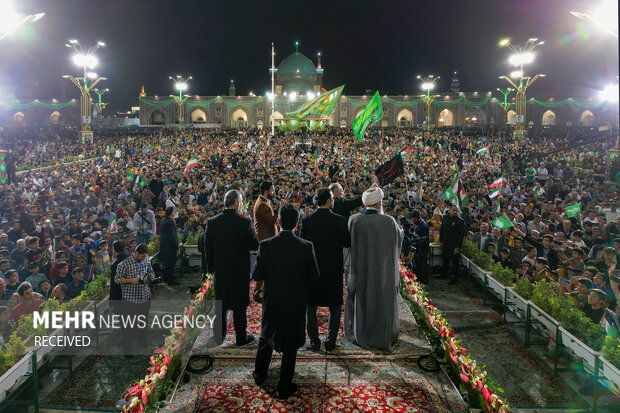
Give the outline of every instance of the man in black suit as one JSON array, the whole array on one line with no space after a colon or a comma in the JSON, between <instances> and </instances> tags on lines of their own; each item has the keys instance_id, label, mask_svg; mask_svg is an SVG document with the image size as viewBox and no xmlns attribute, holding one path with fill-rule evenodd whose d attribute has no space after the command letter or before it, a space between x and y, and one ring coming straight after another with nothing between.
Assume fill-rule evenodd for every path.
<instances>
[{"instance_id":1,"label":"man in black suit","mask_svg":"<svg viewBox=\"0 0 620 413\"><path fill-rule=\"evenodd\" d=\"M125 253L125 248L124 244L120 241L115 241L113 244L113 256L115 259L110 268L110 286L109 299L111 303L113 303L118 300L122 300L122 293L121 286L114 281L114 276L115 278L117 268L120 262L127 258L130 254Z\"/></svg>"},{"instance_id":2,"label":"man in black suit","mask_svg":"<svg viewBox=\"0 0 620 413\"><path fill-rule=\"evenodd\" d=\"M172 216L174 212L174 207L167 207L165 210L165 215L160 222L160 256L164 265L164 281L170 286L179 284L179 282L174 279L174 269L179 252L176 224Z\"/></svg>"},{"instance_id":3,"label":"man in black suit","mask_svg":"<svg viewBox=\"0 0 620 413\"><path fill-rule=\"evenodd\" d=\"M325 343L325 349L330 352L335 348L340 322L340 318L343 300L343 275L344 271L343 249L351 246L351 240L346 219L332 212L333 200L332 192L327 188L322 188L317 191L316 200L318 210L303 220L301 227L301 237L313 243L320 274L319 282L312 286L310 297L310 302L307 308L307 328L311 349L316 351L320 349L320 343L317 319L317 306L324 306L329 307L330 314L327 339Z\"/></svg>"},{"instance_id":4,"label":"man in black suit","mask_svg":"<svg viewBox=\"0 0 620 413\"><path fill-rule=\"evenodd\" d=\"M215 300L221 300L223 313L222 328L222 342L226 335L227 329L226 311L229 309L233 311L234 324L237 346L246 346L254 341L254 337L246 332L247 326L247 318L246 311L249 303L250 263L250 251L258 249L258 240L249 219L242 216L238 213L243 203L241 193L236 190L229 190L224 197L225 210L208 221L205 239L205 244L207 272L214 274Z\"/></svg>"},{"instance_id":5,"label":"man in black suit","mask_svg":"<svg viewBox=\"0 0 620 413\"><path fill-rule=\"evenodd\" d=\"M444 215L440 229L440 247L442 248L443 258L442 278L448 278L450 263L452 263L451 278L449 284L456 284L458 281L458 277L460 258L460 249L462 245L465 234L465 223L458 215L459 209L457 205L452 205L449 214Z\"/></svg>"},{"instance_id":6,"label":"man in black suit","mask_svg":"<svg viewBox=\"0 0 620 413\"><path fill-rule=\"evenodd\" d=\"M257 262L253 275L255 281L264 281L263 295L262 330L257 352L253 377L256 384L260 386L264 383L274 349L282 354L280 378L277 388L279 399L286 399L297 390L296 384L292 383L295 367L297 350L305 344L305 329L306 307L311 286L319 280L319 273L312 243L296 236L293 232L299 224L299 211L291 204L282 207L279 212L279 223L282 230L277 236L263 240L260 244Z\"/></svg>"},{"instance_id":7,"label":"man in black suit","mask_svg":"<svg viewBox=\"0 0 620 413\"><path fill-rule=\"evenodd\" d=\"M349 217L351 216L351 212L356 209L363 206L361 196L357 198L350 200L344 200L344 191L340 183L336 183L329 184L329 188L332 192L333 196L333 206L332 208L334 213L343 217L348 222Z\"/></svg>"}]
</instances>

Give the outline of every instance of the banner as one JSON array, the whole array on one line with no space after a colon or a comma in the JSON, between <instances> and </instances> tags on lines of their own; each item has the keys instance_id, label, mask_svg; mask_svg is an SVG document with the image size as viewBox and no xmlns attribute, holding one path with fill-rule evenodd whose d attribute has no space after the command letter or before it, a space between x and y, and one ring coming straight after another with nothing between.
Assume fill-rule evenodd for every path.
<instances>
[{"instance_id":1,"label":"banner","mask_svg":"<svg viewBox=\"0 0 620 413\"><path fill-rule=\"evenodd\" d=\"M381 119L383 115L380 96L378 92L376 92L372 99L366 107L353 121L351 125L352 130L353 130L358 141L362 142L364 134L367 128Z\"/></svg>"},{"instance_id":2,"label":"banner","mask_svg":"<svg viewBox=\"0 0 620 413\"><path fill-rule=\"evenodd\" d=\"M394 179L404 173L404 168L401 154L399 152L398 154L385 163L379 166L379 167L375 172L381 186L388 184L394 181Z\"/></svg>"},{"instance_id":3,"label":"banner","mask_svg":"<svg viewBox=\"0 0 620 413\"><path fill-rule=\"evenodd\" d=\"M302 105L292 112L287 112L287 116L302 119L311 114L316 114L329 116L332 112L340 97L344 88L344 85L341 86L321 95L317 98Z\"/></svg>"}]
</instances>

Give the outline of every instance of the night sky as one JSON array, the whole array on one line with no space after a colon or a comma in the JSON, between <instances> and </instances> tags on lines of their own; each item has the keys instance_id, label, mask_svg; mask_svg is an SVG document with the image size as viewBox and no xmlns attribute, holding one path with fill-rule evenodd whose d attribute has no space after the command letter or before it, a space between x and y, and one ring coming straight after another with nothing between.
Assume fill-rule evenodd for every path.
<instances>
[{"instance_id":1,"label":"night sky","mask_svg":"<svg viewBox=\"0 0 620 413\"><path fill-rule=\"evenodd\" d=\"M459 0L427 1L281 1L259 0L246 1L90 0L12 0L17 9L32 13L47 12L43 19L0 41L0 102L12 96L24 100L57 98L62 101L79 97L77 87L60 75L80 73L71 61L72 51L64 46L69 38L76 38L87 47L99 40L106 42L107 47L96 52L101 64L95 70L109 79L99 85L112 91L105 97L113 111L127 110L138 102L137 96L143 83L148 95L166 96L174 92L169 75L193 75L188 93L204 95L227 95L230 78L235 80L238 94L246 95L251 91L261 96L269 87L270 43L276 44L276 63L294 51L294 40L300 40L300 51L316 62L316 51L323 54L324 86L329 89L346 83L345 95L361 95L367 89L378 89L381 94L413 94L421 92L415 75L433 74L442 76L438 90L448 90L451 74L457 69L461 75L462 91L490 91L507 85L497 77L512 70L507 61L509 51L496 45L501 38L510 37L519 44L534 36L547 42L537 50L537 59L528 69L528 73L545 73L547 77L537 82L531 91L544 93L593 94L604 84L613 82L618 74L618 41L610 35L603 33L570 15L568 10L587 11L598 5L598 1L552 0Z\"/></svg>"}]
</instances>

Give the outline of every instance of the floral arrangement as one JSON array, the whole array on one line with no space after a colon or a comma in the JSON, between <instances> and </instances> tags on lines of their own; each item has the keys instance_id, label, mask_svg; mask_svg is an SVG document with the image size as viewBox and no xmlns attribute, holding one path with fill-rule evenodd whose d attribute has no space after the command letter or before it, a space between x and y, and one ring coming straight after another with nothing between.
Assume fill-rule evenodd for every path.
<instances>
[{"instance_id":1,"label":"floral arrangement","mask_svg":"<svg viewBox=\"0 0 620 413\"><path fill-rule=\"evenodd\" d=\"M192 341L200 332L197 327L188 327L184 328L178 324L165 339L164 347L156 350L156 355L150 357L150 366L144 379L132 384L122 397L130 404L123 407L123 412L134 413L141 413L147 411L155 411L154 404L168 393L173 377L181 363L180 350L194 341ZM213 285L213 276L208 274L200 290L191 301L189 306L185 308L184 315L188 317L200 313L205 309L206 301L212 297L214 292Z\"/></svg>"},{"instance_id":2,"label":"floral arrangement","mask_svg":"<svg viewBox=\"0 0 620 413\"><path fill-rule=\"evenodd\" d=\"M443 350L446 360L452 367L455 374L460 380L470 396L470 399L478 399L483 410L490 413L505 413L510 411L508 403L499 396L503 391L497 384L487 377L487 373L481 369L467 351L454 336L454 332L445 318L427 297L426 293L420 284L415 280L415 276L411 271L401 264L400 270L403 281L403 296L408 301L421 325L425 328L431 337L431 341L438 342L441 350Z\"/></svg>"}]
</instances>

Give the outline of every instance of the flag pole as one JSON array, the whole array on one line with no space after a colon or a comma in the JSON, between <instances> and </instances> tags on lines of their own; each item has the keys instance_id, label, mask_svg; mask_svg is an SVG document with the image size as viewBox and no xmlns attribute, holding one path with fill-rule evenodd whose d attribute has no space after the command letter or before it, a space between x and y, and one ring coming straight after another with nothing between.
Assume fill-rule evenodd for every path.
<instances>
[{"instance_id":1,"label":"flag pole","mask_svg":"<svg viewBox=\"0 0 620 413\"><path fill-rule=\"evenodd\" d=\"M272 54L271 77L271 133L273 137L275 133L275 122L274 115L275 95L275 57L274 44L272 41L272 51L271 56Z\"/></svg>"}]
</instances>

